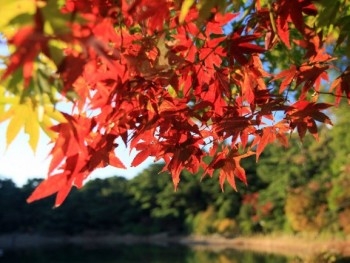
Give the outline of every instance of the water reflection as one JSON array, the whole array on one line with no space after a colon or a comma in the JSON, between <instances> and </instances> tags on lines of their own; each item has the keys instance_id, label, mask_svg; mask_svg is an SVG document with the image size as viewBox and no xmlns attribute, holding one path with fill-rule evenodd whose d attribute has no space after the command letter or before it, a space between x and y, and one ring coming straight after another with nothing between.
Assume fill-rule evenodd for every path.
<instances>
[{"instance_id":1,"label":"water reflection","mask_svg":"<svg viewBox=\"0 0 350 263\"><path fill-rule=\"evenodd\" d=\"M218 250L216 251L203 248L197 249L192 249L187 247L174 245L164 247L152 245L140 245L121 245L110 247L88 247L74 246L70 245L57 248L35 249L28 249L5 251L0 261L4 263L56 263L132 263L136 262L163 263L255 263L285 263L289 262L287 258L282 256L258 254L251 252L244 252L230 249Z\"/></svg>"}]
</instances>

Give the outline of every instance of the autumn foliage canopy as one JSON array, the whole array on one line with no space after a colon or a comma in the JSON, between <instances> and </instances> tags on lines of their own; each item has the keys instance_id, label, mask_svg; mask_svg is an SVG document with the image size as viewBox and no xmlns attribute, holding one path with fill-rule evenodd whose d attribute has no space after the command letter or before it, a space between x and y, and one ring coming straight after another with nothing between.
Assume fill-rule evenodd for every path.
<instances>
[{"instance_id":1,"label":"autumn foliage canopy","mask_svg":"<svg viewBox=\"0 0 350 263\"><path fill-rule=\"evenodd\" d=\"M318 123L332 124L324 111L330 107L339 104L342 98L350 98L350 71L347 67L349 49L350 13L347 1L275 0L236 1L182 0L2 0L0 29L10 48L11 54L3 59L6 66L1 69L0 121L8 123L7 144L11 143L22 128L29 136L29 144L35 150L41 128L52 140L51 161L47 179L41 183L29 198L29 203L56 193L56 206L62 203L73 186L80 188L93 170L110 165L119 168L125 167L115 151L121 142L137 153L131 164L136 167L149 157L164 161L164 171L170 172L175 188L179 185L181 172L184 168L193 173L202 172L203 176L216 176L215 170L219 171L219 183L223 189L225 182L236 189L236 179L247 183L245 171L240 164L241 159L255 154L257 160L267 145L276 141L287 147L290 134L296 130L301 140L308 132L318 139ZM72 106L70 111L60 111L57 105L66 101Z\"/></svg>"}]
</instances>

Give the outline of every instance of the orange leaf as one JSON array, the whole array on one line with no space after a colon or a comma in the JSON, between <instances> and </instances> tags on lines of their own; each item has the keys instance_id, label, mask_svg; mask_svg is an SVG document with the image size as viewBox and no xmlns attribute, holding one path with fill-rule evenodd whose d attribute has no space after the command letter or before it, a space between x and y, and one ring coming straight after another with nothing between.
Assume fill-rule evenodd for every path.
<instances>
[{"instance_id":1,"label":"orange leaf","mask_svg":"<svg viewBox=\"0 0 350 263\"><path fill-rule=\"evenodd\" d=\"M260 155L267 145L268 144L274 141L275 141L276 137L275 131L273 127L265 127L262 131L262 135L260 138L259 144L258 144L256 152L256 160L258 161Z\"/></svg>"},{"instance_id":2,"label":"orange leaf","mask_svg":"<svg viewBox=\"0 0 350 263\"><path fill-rule=\"evenodd\" d=\"M48 178L41 182L27 200L28 203L47 197L54 194L64 187L67 182L66 177L61 174L58 174L50 176Z\"/></svg>"},{"instance_id":3,"label":"orange leaf","mask_svg":"<svg viewBox=\"0 0 350 263\"><path fill-rule=\"evenodd\" d=\"M72 187L70 182L69 184L65 184L64 186L60 188L56 196L55 203L55 207L59 207L64 201L67 197Z\"/></svg>"},{"instance_id":4,"label":"orange leaf","mask_svg":"<svg viewBox=\"0 0 350 263\"><path fill-rule=\"evenodd\" d=\"M280 86L280 88L279 93L283 93L289 85L290 85L294 78L297 73L297 69L295 65L291 65L291 68L283 71L276 75L273 79L274 80L278 79L283 78L283 80Z\"/></svg>"},{"instance_id":5,"label":"orange leaf","mask_svg":"<svg viewBox=\"0 0 350 263\"><path fill-rule=\"evenodd\" d=\"M132 167L135 167L139 165L140 164L149 157L150 157L150 151L148 148L144 150L137 153L137 154L133 160L131 164Z\"/></svg>"},{"instance_id":6,"label":"orange leaf","mask_svg":"<svg viewBox=\"0 0 350 263\"><path fill-rule=\"evenodd\" d=\"M127 169L126 168L125 166L118 157L116 157L114 152L110 152L109 157L109 164L117 168Z\"/></svg>"}]
</instances>

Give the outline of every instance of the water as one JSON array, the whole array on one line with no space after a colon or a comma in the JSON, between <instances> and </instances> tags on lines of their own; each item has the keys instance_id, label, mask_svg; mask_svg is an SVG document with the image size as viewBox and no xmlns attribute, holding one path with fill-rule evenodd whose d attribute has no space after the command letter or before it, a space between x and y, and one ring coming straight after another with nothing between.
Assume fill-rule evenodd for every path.
<instances>
[{"instance_id":1,"label":"water","mask_svg":"<svg viewBox=\"0 0 350 263\"><path fill-rule=\"evenodd\" d=\"M188 247L180 246L176 245L162 246L138 244L139 245L118 245L106 247L72 246L53 247L42 249L36 248L16 250L6 250L0 258L1 263L78 263L170 263L272 263L286 263L290 261L287 258L282 256L270 255L239 251L231 249L208 249L204 248L192 249Z\"/></svg>"}]
</instances>

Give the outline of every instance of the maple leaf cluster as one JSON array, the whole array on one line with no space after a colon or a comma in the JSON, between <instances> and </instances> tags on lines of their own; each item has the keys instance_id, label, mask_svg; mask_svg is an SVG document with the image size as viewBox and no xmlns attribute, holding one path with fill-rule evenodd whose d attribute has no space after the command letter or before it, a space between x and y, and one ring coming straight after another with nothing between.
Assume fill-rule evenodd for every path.
<instances>
[{"instance_id":1,"label":"maple leaf cluster","mask_svg":"<svg viewBox=\"0 0 350 263\"><path fill-rule=\"evenodd\" d=\"M307 18L316 16L318 11L311 0L276 0L266 6L258 0L254 1L247 7L248 13L230 6L230 1L219 1L215 4L210 1L136 0L132 1L124 0L67 0L61 5L53 1L33 1L32 21L16 31L8 34L8 43L16 48L11 54L1 78L5 80L17 73L24 79L22 95L36 97L34 86L38 78L37 71L43 57L52 64L52 70L44 76L50 84L58 82L53 96L52 91L42 90L40 94L57 99L67 99L74 103L72 112L60 113L60 118L50 129L53 147L51 153L52 159L47 179L40 184L27 201L31 202L56 193L56 206L62 203L73 186L80 187L93 170L111 165L120 168L126 168L116 153L118 139L137 153L131 165L136 167L149 157L165 162L164 171L170 171L175 188L179 185L181 172L184 168L193 173L203 171L203 176L213 176L219 170L219 181L223 190L226 181L236 190L236 178L247 184L245 171L240 164L241 159L256 154L257 160L266 146L276 140L287 147L289 134L296 130L302 140L307 131L317 138L317 122L331 124L330 120L322 111L331 106L320 100L322 84L328 80L328 71L332 66L333 57L327 53L324 37L308 22ZM267 70L265 59L276 49L294 49L304 51L299 65L291 60L289 68ZM343 93L349 98L349 74L346 70L331 86L330 92L335 90L337 104Z\"/></svg>"}]
</instances>

